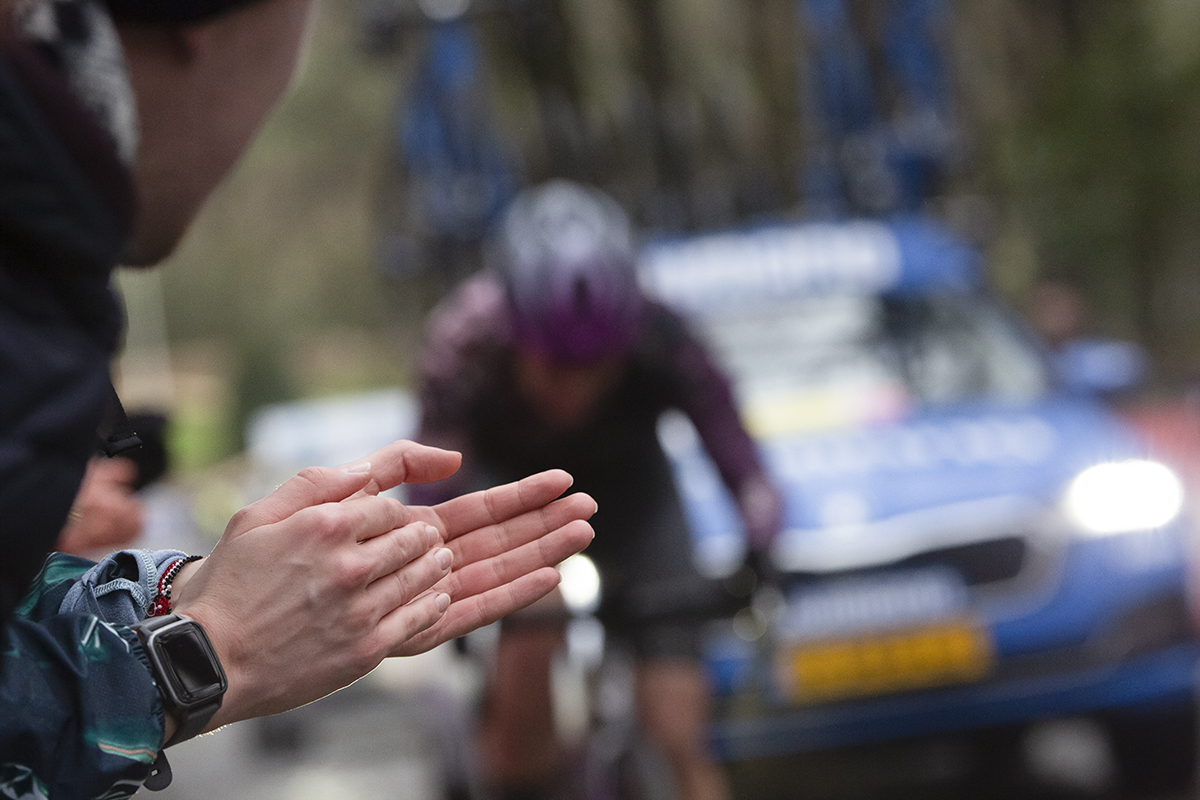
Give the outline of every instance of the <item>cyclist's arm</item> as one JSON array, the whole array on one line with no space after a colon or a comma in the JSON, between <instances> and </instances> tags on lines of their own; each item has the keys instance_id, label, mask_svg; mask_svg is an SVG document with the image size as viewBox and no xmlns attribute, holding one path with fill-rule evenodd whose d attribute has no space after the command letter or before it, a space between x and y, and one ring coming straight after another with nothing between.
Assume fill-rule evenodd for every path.
<instances>
[{"instance_id":1,"label":"cyclist's arm","mask_svg":"<svg viewBox=\"0 0 1200 800\"><path fill-rule=\"evenodd\" d=\"M755 443L742 424L729 381L702 344L687 329L683 321L665 309L652 305L653 312L662 316L656 323L665 333L664 362L674 368L679 406L690 418L723 480L737 501L751 549L764 550L777 533L781 525L782 501L774 484L766 473Z\"/></svg>"},{"instance_id":2,"label":"cyclist's arm","mask_svg":"<svg viewBox=\"0 0 1200 800\"><path fill-rule=\"evenodd\" d=\"M479 488L481 480L475 471L477 462L472 453L471 416L481 393L486 392L487 377L493 369L497 350L507 339L503 310L503 291L498 281L485 273L465 282L431 312L425 326L423 346L418 361L420 421L415 441L463 453L462 468L446 480L409 486L409 498L414 503L432 505Z\"/></svg>"}]
</instances>

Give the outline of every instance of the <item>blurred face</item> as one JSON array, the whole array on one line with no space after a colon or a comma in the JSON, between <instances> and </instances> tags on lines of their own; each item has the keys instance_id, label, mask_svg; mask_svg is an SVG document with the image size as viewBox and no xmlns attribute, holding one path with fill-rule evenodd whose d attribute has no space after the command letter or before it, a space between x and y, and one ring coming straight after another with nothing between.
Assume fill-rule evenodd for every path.
<instances>
[{"instance_id":1,"label":"blurred face","mask_svg":"<svg viewBox=\"0 0 1200 800\"><path fill-rule=\"evenodd\" d=\"M585 424L594 416L600 404L611 392L624 374L626 362L619 356L612 356L583 365L559 364L533 354L518 353L515 364L516 378L520 394L546 424L558 430L574 430Z\"/></svg>"},{"instance_id":2,"label":"blurred face","mask_svg":"<svg viewBox=\"0 0 1200 800\"><path fill-rule=\"evenodd\" d=\"M267 117L287 91L301 59L315 0L263 0L199 25L184 28L138 24L120 24L119 29L138 106L141 140L135 173L140 203L127 264L153 264L170 255L210 194L249 147Z\"/></svg>"},{"instance_id":3,"label":"blurred face","mask_svg":"<svg viewBox=\"0 0 1200 800\"><path fill-rule=\"evenodd\" d=\"M1087 313L1083 299L1078 290L1067 284L1051 281L1038 286L1033 292L1030 313L1031 323L1052 345L1058 346L1085 334Z\"/></svg>"}]
</instances>

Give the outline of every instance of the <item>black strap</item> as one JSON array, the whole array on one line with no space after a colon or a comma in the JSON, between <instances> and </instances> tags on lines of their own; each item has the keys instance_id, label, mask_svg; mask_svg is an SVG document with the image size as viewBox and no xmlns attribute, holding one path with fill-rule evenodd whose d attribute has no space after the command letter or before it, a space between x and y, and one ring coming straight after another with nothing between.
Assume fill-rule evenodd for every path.
<instances>
[{"instance_id":1,"label":"black strap","mask_svg":"<svg viewBox=\"0 0 1200 800\"><path fill-rule=\"evenodd\" d=\"M143 784L146 789L153 791L159 791L165 789L171 784L173 776L172 771L164 751L160 751L156 759L151 768L150 774Z\"/></svg>"},{"instance_id":2,"label":"black strap","mask_svg":"<svg viewBox=\"0 0 1200 800\"><path fill-rule=\"evenodd\" d=\"M100 441L99 449L111 458L141 446L143 442L133 430L115 388L110 384L110 396L104 417L98 432Z\"/></svg>"},{"instance_id":3,"label":"black strap","mask_svg":"<svg viewBox=\"0 0 1200 800\"><path fill-rule=\"evenodd\" d=\"M219 697L205 705L194 710L193 715L179 722L173 736L163 745L164 749L197 736L201 734L211 718L221 706L221 698Z\"/></svg>"}]
</instances>

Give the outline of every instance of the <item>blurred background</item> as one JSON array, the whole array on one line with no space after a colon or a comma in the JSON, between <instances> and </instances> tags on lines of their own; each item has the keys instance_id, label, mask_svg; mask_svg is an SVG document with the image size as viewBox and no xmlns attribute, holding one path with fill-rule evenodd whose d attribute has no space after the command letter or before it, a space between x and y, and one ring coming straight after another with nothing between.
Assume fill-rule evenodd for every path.
<instances>
[{"instance_id":1,"label":"blurred background","mask_svg":"<svg viewBox=\"0 0 1200 800\"><path fill-rule=\"evenodd\" d=\"M261 404L406 384L414 328L448 276L473 267L472 240L512 182L528 183L556 174L597 180L654 229L698 229L800 210L800 170L816 138L805 127L799 53L805 45L792 0L538 0L470 17L467 42L442 41L443 60L475 60L469 86L433 89L482 92L463 128L486 140L468 146L486 163L473 178L491 183L461 188L479 207L446 199L439 210L420 180L429 174L414 131L422 92L430 92L429 50L438 31L414 0L363 0L322 5L307 64L292 94L165 270L122 275L134 324L121 373L128 406L169 404L176 464L184 471L212 466L240 452L246 418ZM1138 341L1153 357L1152 392L1180 392L1200 371L1200 233L1200 7L1187 0L956 0L946 32L959 155L943 196L949 216L983 244L992 286L1020 306L1039 278L1063 275L1083 287L1101 332Z\"/></svg>"},{"instance_id":2,"label":"blurred background","mask_svg":"<svg viewBox=\"0 0 1200 800\"><path fill-rule=\"evenodd\" d=\"M518 188L556 175L597 183L618 198L648 232L695 232L787 217L895 211L895 192L870 178L877 142L864 135L859 150L831 151L812 65L824 32L805 23L792 0L357 0L321 5L307 61L292 93L164 270L119 275L130 316L130 332L116 373L126 407L166 413L171 471L148 520L150 546L194 538L196 550L215 542L231 512L271 489L302 456L347 460L412 425L405 394L422 317L455 281L481 266L480 243L489 223ZM984 251L989 286L1018 309L1029 309L1034 287L1061 278L1082 290L1092 333L1137 343L1149 357L1151 372L1136 396L1124 398L1128 414L1179 447L1194 431L1161 409L1190 409L1200 375L1200 3L1183 0L956 0L935 16L945 67L935 115L882 87L891 117L911 120L910 133L941 165L922 205ZM472 675L458 675L435 655L431 664L402 665L324 703L320 725L235 730L180 748L173 797L374 797L349 776L440 797L428 754L453 750L414 720L447 719L437 697L473 691ZM839 200L820 192L821 164L859 158L863 180ZM886 37L879 2L849 3L863 29ZM249 460L248 443L275 459ZM430 674L446 685L429 695ZM286 420L269 414L291 403Z\"/></svg>"}]
</instances>

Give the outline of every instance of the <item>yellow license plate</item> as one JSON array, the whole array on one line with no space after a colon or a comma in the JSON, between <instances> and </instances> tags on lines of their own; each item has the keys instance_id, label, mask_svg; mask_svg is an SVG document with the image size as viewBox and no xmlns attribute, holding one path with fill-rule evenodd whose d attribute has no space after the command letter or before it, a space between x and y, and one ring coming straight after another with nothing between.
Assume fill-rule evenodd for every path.
<instances>
[{"instance_id":1,"label":"yellow license plate","mask_svg":"<svg viewBox=\"0 0 1200 800\"><path fill-rule=\"evenodd\" d=\"M806 643L786 651L779 665L784 685L793 701L809 703L881 694L976 681L986 676L994 662L994 651L990 637L984 629L967 621L951 621L906 630L853 638Z\"/></svg>"}]
</instances>

